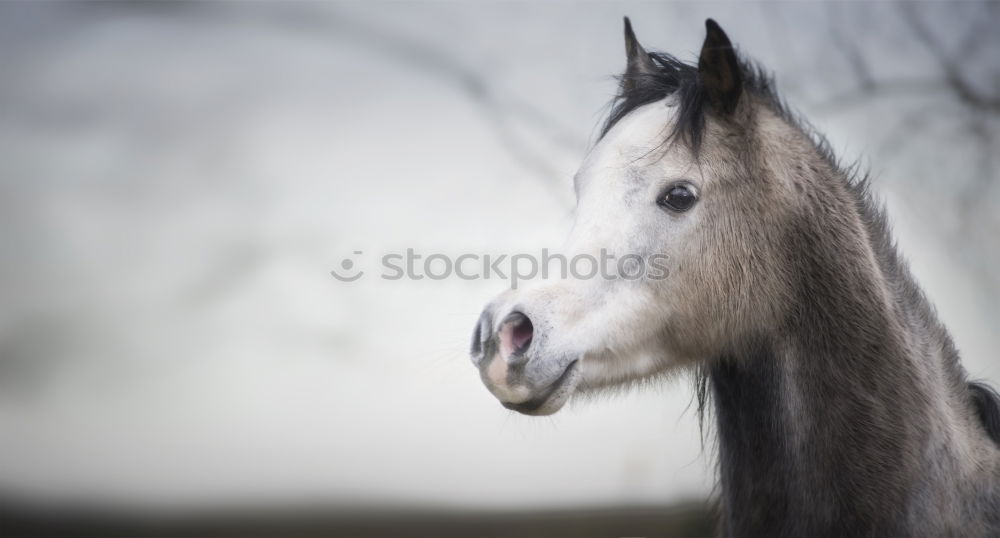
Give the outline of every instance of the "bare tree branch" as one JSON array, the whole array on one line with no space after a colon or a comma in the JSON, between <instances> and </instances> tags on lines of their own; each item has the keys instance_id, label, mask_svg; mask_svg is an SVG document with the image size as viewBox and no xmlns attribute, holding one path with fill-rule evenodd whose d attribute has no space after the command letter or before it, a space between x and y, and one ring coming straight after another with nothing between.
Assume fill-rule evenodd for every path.
<instances>
[{"instance_id":1,"label":"bare tree branch","mask_svg":"<svg viewBox=\"0 0 1000 538\"><path fill-rule=\"evenodd\" d=\"M944 46L936 39L914 8L912 4L902 3L901 9L910 28L918 39L935 59L943 73L947 82L951 89L958 98L970 107L981 109L993 113L1000 113L1000 95L983 95L974 88L962 74L959 67L961 63L947 53ZM967 33L966 42L978 47L977 41L981 40L982 33L972 31ZM966 49L966 53L972 52Z\"/></svg>"},{"instance_id":2,"label":"bare tree branch","mask_svg":"<svg viewBox=\"0 0 1000 538\"><path fill-rule=\"evenodd\" d=\"M842 20L842 14L835 3L830 3L826 5L830 15L828 20L830 21L829 30L835 45L835 49L841 52L859 82L860 90L865 91L873 89L876 84L870 68L858 49L851 40L847 39L840 29L842 25L833 22Z\"/></svg>"},{"instance_id":3,"label":"bare tree branch","mask_svg":"<svg viewBox=\"0 0 1000 538\"><path fill-rule=\"evenodd\" d=\"M831 96L813 105L815 109L822 113L871 104L875 100L882 97L896 97L910 95L932 95L947 89L947 85L945 81L929 78L899 78L888 80L873 79L869 85L862 84L840 93Z\"/></svg>"},{"instance_id":4,"label":"bare tree branch","mask_svg":"<svg viewBox=\"0 0 1000 538\"><path fill-rule=\"evenodd\" d=\"M353 40L365 47L410 67L416 67L429 75L447 82L477 105L504 148L516 162L538 178L561 203L567 200L555 165L549 156L553 147L576 155L586 148L586 140L575 135L544 111L513 95L501 95L494 84L484 74L465 64L449 53L422 40L363 21L350 18L340 12L281 9L266 13L268 23L285 24L299 33L306 30L323 37L335 36ZM518 133L518 124L546 141L552 147L537 148Z\"/></svg>"}]
</instances>

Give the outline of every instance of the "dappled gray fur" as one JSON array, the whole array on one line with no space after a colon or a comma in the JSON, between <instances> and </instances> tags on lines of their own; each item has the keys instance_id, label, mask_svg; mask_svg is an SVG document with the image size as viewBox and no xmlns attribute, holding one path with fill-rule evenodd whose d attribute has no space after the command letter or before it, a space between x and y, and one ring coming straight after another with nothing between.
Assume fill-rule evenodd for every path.
<instances>
[{"instance_id":1,"label":"dappled gray fur","mask_svg":"<svg viewBox=\"0 0 1000 538\"><path fill-rule=\"evenodd\" d=\"M823 139L789 113L760 71L741 59L743 93L735 110L723 113L706 105L697 69L664 54L651 54L640 72L627 72L608 127L638 106L675 94L681 110L672 141L685 143L705 166L725 171L727 201L711 201L728 206L709 232L718 238L718 251L704 254L714 264L703 281L711 288L713 324L726 328L712 360L701 366L701 406L711 403L719 442L720 510L724 536L1000 536L1000 409L995 391L969 381L951 339L898 253L882 210L868 190L868 181L839 166ZM674 336L690 339L695 330Z\"/></svg>"}]
</instances>

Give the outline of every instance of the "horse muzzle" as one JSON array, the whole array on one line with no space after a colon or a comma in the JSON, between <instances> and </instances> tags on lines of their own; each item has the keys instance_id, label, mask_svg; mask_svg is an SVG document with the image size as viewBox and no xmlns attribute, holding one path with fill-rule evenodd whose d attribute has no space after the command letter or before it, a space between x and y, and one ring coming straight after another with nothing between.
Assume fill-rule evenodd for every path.
<instances>
[{"instance_id":1,"label":"horse muzzle","mask_svg":"<svg viewBox=\"0 0 1000 538\"><path fill-rule=\"evenodd\" d=\"M482 314L474 330L470 353L473 364L479 369L481 378L486 386L504 407L528 415L549 415L559 410L571 396L580 378L579 357L546 349L547 336L537 331L536 325L525 312L515 309L498 318L488 307Z\"/></svg>"}]
</instances>

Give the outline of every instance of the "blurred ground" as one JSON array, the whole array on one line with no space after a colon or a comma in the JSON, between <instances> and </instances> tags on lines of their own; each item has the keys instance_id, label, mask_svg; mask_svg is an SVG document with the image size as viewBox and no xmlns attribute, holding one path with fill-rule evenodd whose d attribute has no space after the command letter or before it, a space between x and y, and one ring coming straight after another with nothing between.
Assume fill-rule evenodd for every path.
<instances>
[{"instance_id":1,"label":"blurred ground","mask_svg":"<svg viewBox=\"0 0 1000 538\"><path fill-rule=\"evenodd\" d=\"M585 509L550 511L499 511L487 512L423 511L386 509L348 513L325 513L321 511L302 511L292 514L269 516L267 511L250 513L214 514L208 517L190 517L182 519L153 519L70 515L60 518L47 514L36 517L18 511L5 518L0 513L0 527L8 537L46 538L50 536L209 537L263 537L288 538L334 536L358 538L391 537L466 538L472 536L484 538L601 538L625 536L640 536L648 538L697 538L713 536L713 523L703 503L686 503L670 507L590 507Z\"/></svg>"}]
</instances>

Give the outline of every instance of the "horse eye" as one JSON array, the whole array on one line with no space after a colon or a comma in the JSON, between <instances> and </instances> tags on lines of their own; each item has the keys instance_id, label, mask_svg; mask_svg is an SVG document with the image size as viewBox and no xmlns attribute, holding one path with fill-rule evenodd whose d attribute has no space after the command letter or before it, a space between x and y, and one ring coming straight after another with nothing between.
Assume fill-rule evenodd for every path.
<instances>
[{"instance_id":1,"label":"horse eye","mask_svg":"<svg viewBox=\"0 0 1000 538\"><path fill-rule=\"evenodd\" d=\"M692 188L684 183L671 186L656 202L661 206L676 212L682 212L691 208L698 199Z\"/></svg>"}]
</instances>

